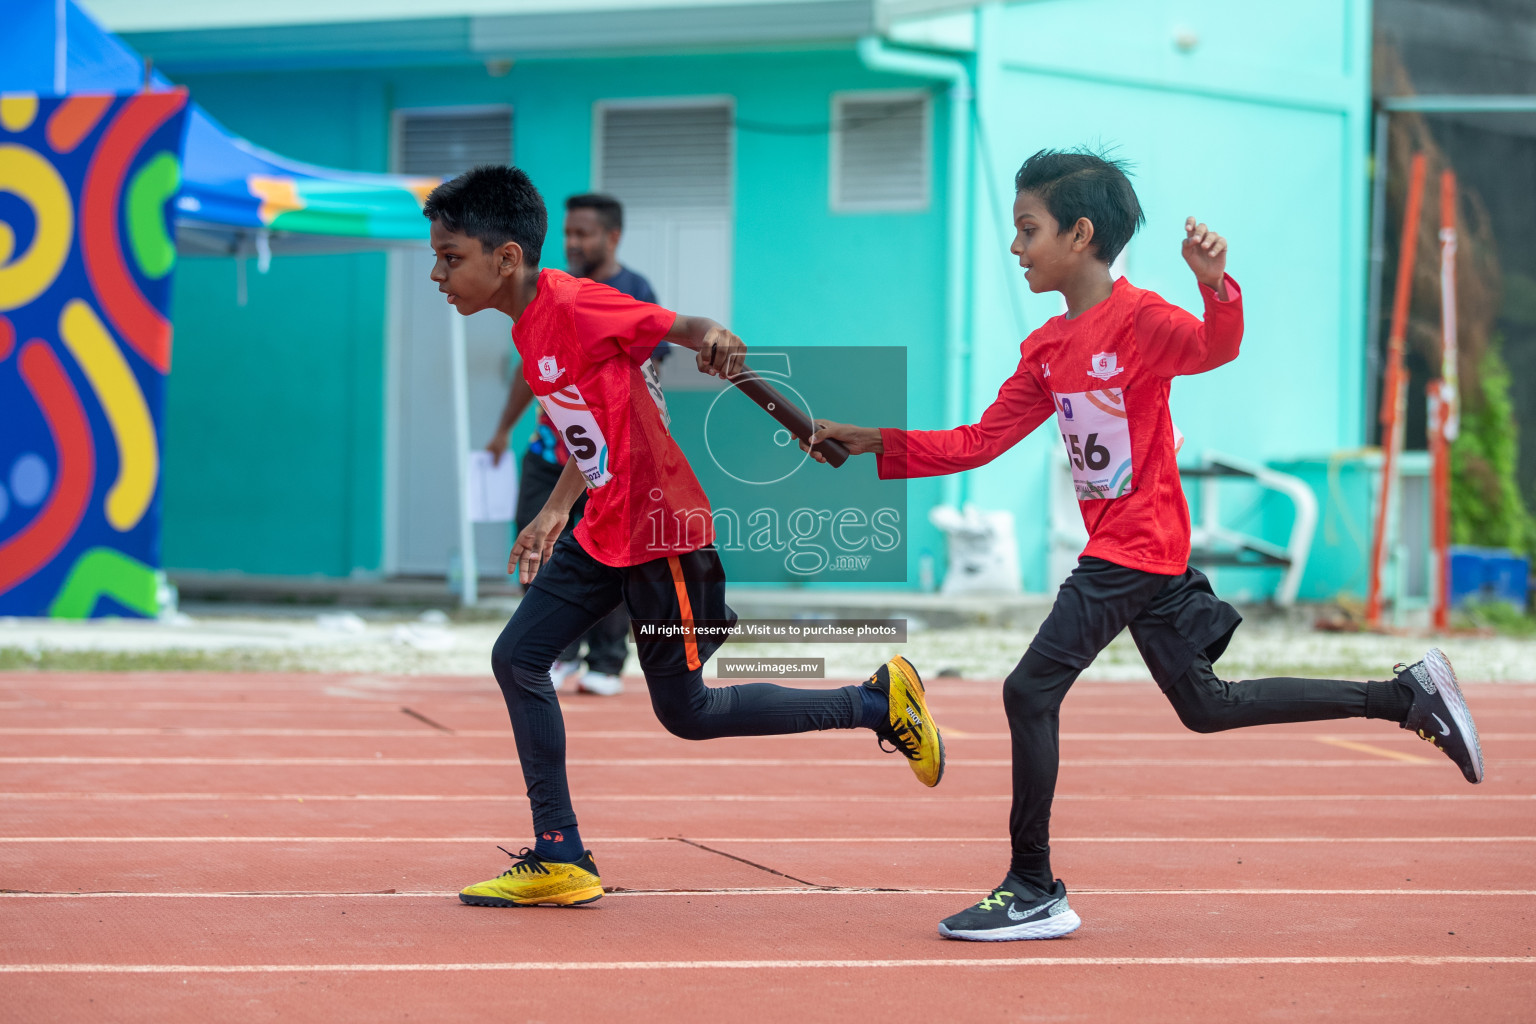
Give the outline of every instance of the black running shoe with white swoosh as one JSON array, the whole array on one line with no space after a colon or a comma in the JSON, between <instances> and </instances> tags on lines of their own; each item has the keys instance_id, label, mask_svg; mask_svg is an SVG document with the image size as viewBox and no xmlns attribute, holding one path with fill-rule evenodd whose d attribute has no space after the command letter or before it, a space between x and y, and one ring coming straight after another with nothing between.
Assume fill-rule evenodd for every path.
<instances>
[{"instance_id":1,"label":"black running shoe with white swoosh","mask_svg":"<svg viewBox=\"0 0 1536 1024\"><path fill-rule=\"evenodd\" d=\"M1476 728L1459 687L1449 660L1437 647L1428 651L1422 660L1411 665L1396 665L1397 679L1413 691L1413 704L1401 726L1430 742L1455 762L1469 783L1480 783L1484 775L1484 763Z\"/></svg>"},{"instance_id":2,"label":"black running shoe with white swoosh","mask_svg":"<svg viewBox=\"0 0 1536 1024\"><path fill-rule=\"evenodd\" d=\"M944 920L938 926L939 933L946 938L975 941L1004 941L1057 938L1076 930L1082 924L1077 914L1070 908L1064 883L1057 879L1050 891L1044 892L1009 873L1001 885L979 903Z\"/></svg>"}]
</instances>

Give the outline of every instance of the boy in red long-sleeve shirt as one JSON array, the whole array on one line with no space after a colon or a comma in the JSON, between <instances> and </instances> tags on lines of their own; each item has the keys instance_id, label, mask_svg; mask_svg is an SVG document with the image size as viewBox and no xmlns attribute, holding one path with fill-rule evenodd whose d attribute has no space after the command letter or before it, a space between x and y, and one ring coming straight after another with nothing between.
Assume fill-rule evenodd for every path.
<instances>
[{"instance_id":1,"label":"boy in red long-sleeve shirt","mask_svg":"<svg viewBox=\"0 0 1536 1024\"><path fill-rule=\"evenodd\" d=\"M942 921L938 931L949 938L989 941L1059 937L1081 924L1049 862L1048 825L1058 766L1058 710L1069 686L1120 631L1128 626L1144 660L1185 725L1200 733L1261 724L1361 717L1391 720L1429 740L1456 762L1469 782L1481 782L1484 769L1476 731L1448 661L1437 648L1384 682L1278 678L1229 683L1216 678L1211 664L1222 654L1242 617L1215 596L1205 576L1189 566L1190 520L1175 461L1179 442L1168 404L1171 377L1213 370L1237 357L1243 328L1241 291L1226 271L1227 241L1191 217L1187 222L1182 254L1199 282L1205 322L1154 294L1111 277L1109 266L1145 218L1121 164L1089 153L1040 151L1017 173L1013 245L1032 292L1060 291L1068 310L1033 332L1021 345L1021 363L977 424L933 432L867 428L818 420L813 442L838 438L854 453L876 453L881 478L908 478L961 472L988 463L1056 414L1090 541L1022 660L1003 684L1013 756L1012 859L1005 881L981 902Z\"/></svg>"}]
</instances>

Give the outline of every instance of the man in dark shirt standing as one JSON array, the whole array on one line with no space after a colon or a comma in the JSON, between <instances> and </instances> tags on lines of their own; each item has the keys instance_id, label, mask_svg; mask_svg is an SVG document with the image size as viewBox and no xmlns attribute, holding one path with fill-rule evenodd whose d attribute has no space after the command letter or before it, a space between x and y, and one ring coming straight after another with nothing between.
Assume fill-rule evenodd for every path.
<instances>
[{"instance_id":1,"label":"man in dark shirt standing","mask_svg":"<svg viewBox=\"0 0 1536 1024\"><path fill-rule=\"evenodd\" d=\"M657 299L647 279L617 262L616 253L623 230L623 206L611 196L584 193L567 199L564 227L565 256L569 274L603 283L640 301L655 303ZM613 613L593 626L583 637L564 651L551 669L551 678L557 690L574 674L578 690L605 695L622 693L621 673L626 656L627 615L622 603ZM534 434L523 458L516 516L518 532L527 526L544 506L570 454L541 409ZM510 431L532 402L533 394L522 373L520 363L512 368L512 384L495 433L485 448L498 463L508 447ZM649 386L659 391L655 364L664 360L669 345L662 341L642 369ZM584 494L573 508L567 531L574 530L587 502ZM581 647L585 643L587 672L577 675L582 666Z\"/></svg>"},{"instance_id":2,"label":"man in dark shirt standing","mask_svg":"<svg viewBox=\"0 0 1536 1024\"><path fill-rule=\"evenodd\" d=\"M622 205L614 197L598 194L583 194L567 198L564 228L565 253L568 270L573 276L588 278L610 286L641 301L655 303L657 299L648 281L641 275L621 265L615 258L623 227Z\"/></svg>"}]
</instances>

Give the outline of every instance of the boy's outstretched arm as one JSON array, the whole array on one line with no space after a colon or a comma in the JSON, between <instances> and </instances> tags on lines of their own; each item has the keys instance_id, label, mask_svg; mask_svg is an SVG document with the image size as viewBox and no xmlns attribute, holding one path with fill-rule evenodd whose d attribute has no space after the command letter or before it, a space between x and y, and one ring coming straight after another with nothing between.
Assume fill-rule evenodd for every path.
<instances>
[{"instance_id":1,"label":"boy's outstretched arm","mask_svg":"<svg viewBox=\"0 0 1536 1024\"><path fill-rule=\"evenodd\" d=\"M699 371L729 379L741 371L745 364L746 346L738 336L712 319L679 314L664 339L695 351Z\"/></svg>"},{"instance_id":2,"label":"boy's outstretched arm","mask_svg":"<svg viewBox=\"0 0 1536 1024\"><path fill-rule=\"evenodd\" d=\"M584 489L585 482L575 457L567 462L550 496L537 516L518 534L509 557L507 574L518 573L520 582L525 586L532 581L549 557L568 520L571 508Z\"/></svg>"},{"instance_id":3,"label":"boy's outstretched arm","mask_svg":"<svg viewBox=\"0 0 1536 1024\"><path fill-rule=\"evenodd\" d=\"M1204 303L1204 320L1154 295L1146 297L1137 312L1135 328L1138 346L1151 371L1166 377L1206 372L1237 358L1243 331L1242 291L1226 272L1228 240L1191 216L1186 221L1181 253L1197 280Z\"/></svg>"},{"instance_id":4,"label":"boy's outstretched arm","mask_svg":"<svg viewBox=\"0 0 1536 1024\"><path fill-rule=\"evenodd\" d=\"M947 430L911 431L894 428L869 428L817 419L817 430L810 439L813 444L832 437L845 443L851 454L876 453L880 479L894 479L946 475L985 465L1013 446L1052 414L1055 404L1022 360L1014 374L1003 384L996 399L983 414L979 422ZM813 450L812 457L820 461L826 460Z\"/></svg>"}]
</instances>

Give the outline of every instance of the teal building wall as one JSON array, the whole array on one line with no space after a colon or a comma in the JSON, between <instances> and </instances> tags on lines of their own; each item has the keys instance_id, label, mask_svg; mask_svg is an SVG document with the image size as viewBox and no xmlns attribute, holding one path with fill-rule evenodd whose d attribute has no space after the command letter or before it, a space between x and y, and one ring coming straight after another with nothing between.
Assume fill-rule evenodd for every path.
<instances>
[{"instance_id":1,"label":"teal building wall","mask_svg":"<svg viewBox=\"0 0 1536 1024\"><path fill-rule=\"evenodd\" d=\"M1363 440L1364 291L1369 117L1369 4L1360 0L1304 0L1231 5L1123 0L1042 0L983 11L978 60L979 141L969 417L977 418L1019 359L1018 338L1063 310L1059 295L1031 295L1009 246L1013 174L1026 156L1043 147L1099 146L1127 160L1148 222L1126 249L1124 271L1132 281L1200 314L1198 288L1180 254L1185 216L1194 214L1231 239L1230 272L1243 288L1246 328L1240 359L1213 372L1173 383L1171 412L1187 439L1182 460L1191 461L1207 448L1255 462L1358 446ZM1049 423L994 464L971 474L964 499L1016 512L1026 590L1047 590L1045 531L1049 469L1060 439ZM1262 514L1232 526L1266 535Z\"/></svg>"},{"instance_id":2,"label":"teal building wall","mask_svg":"<svg viewBox=\"0 0 1536 1024\"><path fill-rule=\"evenodd\" d=\"M340 576L377 571L382 563L386 333L385 256L277 256L265 276L248 267L248 303L236 306L236 267L226 259L186 259L180 267L174 299L175 369L168 399L165 558L171 568ZM496 103L513 106L514 160L530 174L552 208L544 265L562 267L559 203L565 195L591 190L594 103L631 97L732 96L740 124L801 129L828 123L833 91L927 86L927 82L866 71L851 50L520 62L504 77L492 77L482 65L321 73L203 74L183 78L207 110L253 142L301 160L363 170L388 170L393 109ZM829 209L829 144L826 132L737 130L732 327L753 347L817 345L906 347L908 380L927 382L908 396L915 415L932 422L938 416L943 359L944 171L945 105L935 101L931 127L936 166L928 209L901 213L842 213ZM940 547L924 511L937 499L938 484L920 481L911 488L910 508L920 510L909 545L914 557ZM679 439L703 435L683 402ZM512 436L520 447L530 431L519 428Z\"/></svg>"},{"instance_id":3,"label":"teal building wall","mask_svg":"<svg viewBox=\"0 0 1536 1024\"><path fill-rule=\"evenodd\" d=\"M1368 0L1299 0L1216 6L1194 0L1041 0L979 9L974 54L961 54L976 86L965 239L967 350L960 361L966 421L975 421L1017 363L1020 338L1061 310L1059 297L1031 295L1009 251L1013 171L1039 147L1102 146L1129 160L1149 223L1126 251L1125 273L1137 284L1199 312L1198 291L1178 252L1185 214L1196 214L1232 239L1231 272L1243 287L1248 327L1240 360L1213 373L1175 382L1172 407L1192 457L1209 448L1257 462L1311 456L1362 443L1370 5ZM181 76L205 108L254 142L298 159L363 170L388 170L394 109L496 103L514 107L514 154L551 202L591 187L594 102L632 97L733 96L740 124L824 125L836 90L924 87L933 91L932 198L926 211L844 214L830 210L827 135L736 131L733 326L750 345L896 345L907 351L907 425L934 429L944 422L949 110L939 83L867 71L849 44L793 51L522 60L500 78L478 65ZM383 560L386 315L384 256L279 256L265 276L249 272L249 304L238 308L232 260L184 259L174 288L175 358L167 402L164 559L169 567L338 576L379 571ZM1025 589L1047 590L1048 472L1060 440L1049 423L1002 458L962 479L961 500L1015 512ZM925 479L909 486L908 586L917 586L917 559L931 551L943 563L943 540L925 519L943 484ZM562 265L556 213L545 265ZM1262 507L1247 513L1259 533L1276 517Z\"/></svg>"}]
</instances>

